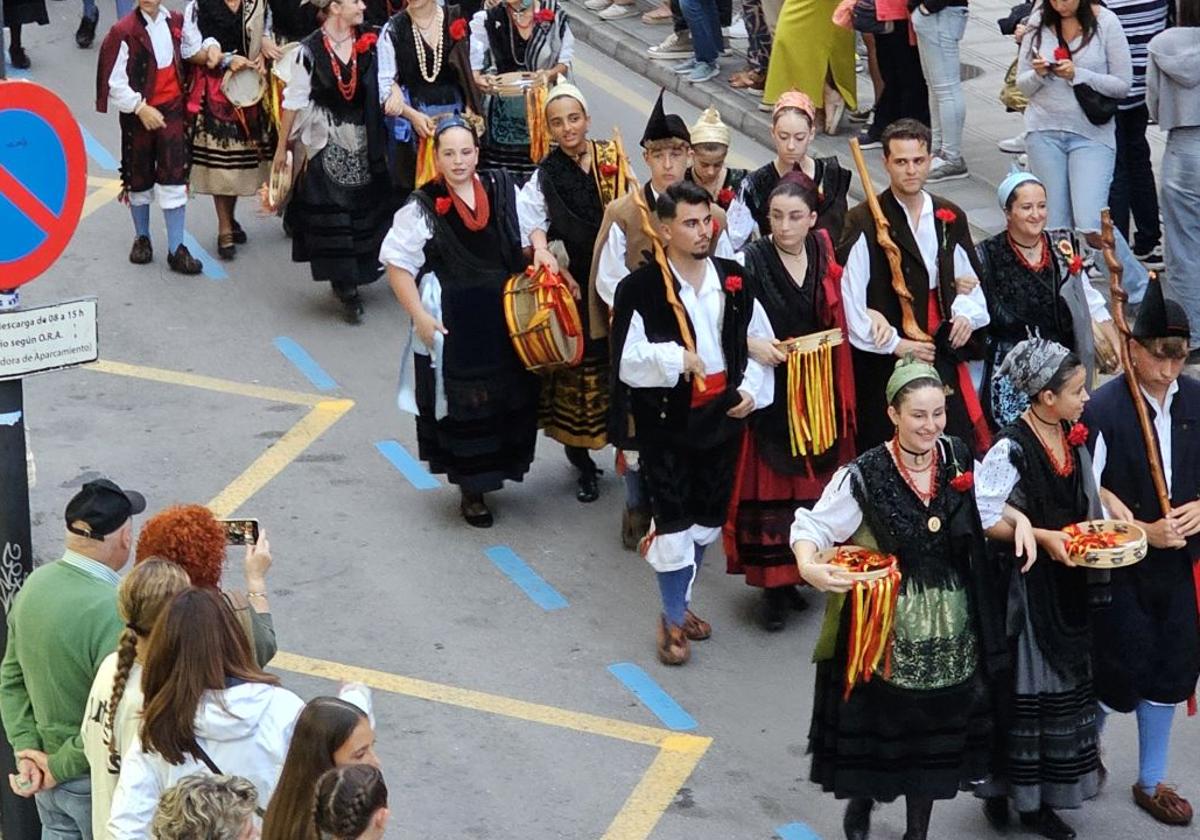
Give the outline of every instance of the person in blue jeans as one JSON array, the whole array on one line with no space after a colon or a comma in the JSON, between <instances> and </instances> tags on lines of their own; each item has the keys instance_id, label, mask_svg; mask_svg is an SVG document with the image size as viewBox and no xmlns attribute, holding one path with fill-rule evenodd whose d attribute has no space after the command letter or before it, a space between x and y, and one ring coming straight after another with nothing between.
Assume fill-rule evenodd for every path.
<instances>
[{"instance_id":1,"label":"person in blue jeans","mask_svg":"<svg viewBox=\"0 0 1200 840\"><path fill-rule=\"evenodd\" d=\"M1030 170L1047 188L1048 229L1074 229L1086 235L1091 248L1099 249L1100 213L1106 207L1116 159L1116 130L1112 116L1098 124L1090 119L1079 102L1075 89L1084 85L1104 97L1123 99L1131 87L1132 63L1127 39L1118 17L1106 8L1077 0L1048 0L1032 14L1019 52L1017 86L1030 100L1025 112L1026 144ZM1125 238L1115 231L1116 256L1125 268L1124 281L1130 304L1140 304L1148 282L1148 272L1134 257ZM1105 272L1102 259L1096 263Z\"/></svg>"},{"instance_id":2,"label":"person in blue jeans","mask_svg":"<svg viewBox=\"0 0 1200 840\"><path fill-rule=\"evenodd\" d=\"M910 2L912 27L915 34L922 67L928 87L934 156L927 182L936 182L968 177L968 171L963 157L962 142L965 119L965 101L960 74L960 43L964 34L968 17L967 0L926 0L918 3Z\"/></svg>"},{"instance_id":3,"label":"person in blue jeans","mask_svg":"<svg viewBox=\"0 0 1200 840\"><path fill-rule=\"evenodd\" d=\"M82 0L82 15L80 23L75 35L77 46L82 49L87 49L93 44L99 19L99 10L96 4L96 0ZM134 0L115 0L116 14L115 20L120 20L132 10L134 5Z\"/></svg>"},{"instance_id":4,"label":"person in blue jeans","mask_svg":"<svg viewBox=\"0 0 1200 840\"><path fill-rule=\"evenodd\" d=\"M694 57L682 61L672 67L676 74L686 76L688 82L695 84L710 80L719 75L718 58L723 47L720 14L716 0L680 0L681 10L691 36Z\"/></svg>"}]
</instances>

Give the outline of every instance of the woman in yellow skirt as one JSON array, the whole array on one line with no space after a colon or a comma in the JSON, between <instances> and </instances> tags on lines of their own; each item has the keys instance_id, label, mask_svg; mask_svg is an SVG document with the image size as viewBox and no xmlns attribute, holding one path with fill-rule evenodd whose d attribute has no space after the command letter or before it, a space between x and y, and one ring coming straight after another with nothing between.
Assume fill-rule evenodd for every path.
<instances>
[{"instance_id":1,"label":"woman in yellow skirt","mask_svg":"<svg viewBox=\"0 0 1200 840\"><path fill-rule=\"evenodd\" d=\"M787 90L795 88L808 95L819 110L816 126L822 126L826 134L834 134L846 108L857 108L854 32L834 24L832 18L839 0L785 0L774 35L763 98L763 105L773 106L779 96Z\"/></svg>"}]
</instances>

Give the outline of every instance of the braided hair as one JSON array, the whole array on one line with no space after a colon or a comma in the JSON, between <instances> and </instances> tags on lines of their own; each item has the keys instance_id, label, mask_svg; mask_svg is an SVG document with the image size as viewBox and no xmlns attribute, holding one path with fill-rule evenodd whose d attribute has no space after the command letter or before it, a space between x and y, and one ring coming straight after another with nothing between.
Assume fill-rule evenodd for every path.
<instances>
[{"instance_id":1,"label":"braided hair","mask_svg":"<svg viewBox=\"0 0 1200 840\"><path fill-rule=\"evenodd\" d=\"M317 782L314 820L323 840L352 840L364 834L370 826L372 818L380 809L387 807L387 788L380 770L374 766L359 764L335 768L324 773Z\"/></svg>"},{"instance_id":2,"label":"braided hair","mask_svg":"<svg viewBox=\"0 0 1200 840\"><path fill-rule=\"evenodd\" d=\"M108 763L110 771L115 774L120 770L120 744L115 728L117 712L136 656L138 640L147 638L154 623L165 605L177 594L188 588L190 583L187 573L177 563L157 558L151 558L137 564L122 581L118 589L118 613L126 624L118 643L116 672L114 676L112 694L108 702L103 733L108 745L109 755Z\"/></svg>"}]
</instances>

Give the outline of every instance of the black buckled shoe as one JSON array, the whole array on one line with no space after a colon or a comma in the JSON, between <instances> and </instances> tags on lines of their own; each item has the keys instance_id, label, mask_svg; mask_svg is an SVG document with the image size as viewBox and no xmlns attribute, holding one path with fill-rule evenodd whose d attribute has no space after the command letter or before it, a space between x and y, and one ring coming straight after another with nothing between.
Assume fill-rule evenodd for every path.
<instances>
[{"instance_id":1,"label":"black buckled shoe","mask_svg":"<svg viewBox=\"0 0 1200 840\"><path fill-rule=\"evenodd\" d=\"M151 262L153 258L153 250L151 240L146 236L138 235L134 241L129 256L129 261L134 264L141 265L147 264Z\"/></svg>"},{"instance_id":2,"label":"black buckled shoe","mask_svg":"<svg viewBox=\"0 0 1200 840\"><path fill-rule=\"evenodd\" d=\"M1051 808L1043 806L1038 811L1029 813L1022 813L1019 818L1023 826L1050 840L1074 840L1077 832L1070 826Z\"/></svg>"},{"instance_id":3,"label":"black buckled shoe","mask_svg":"<svg viewBox=\"0 0 1200 840\"><path fill-rule=\"evenodd\" d=\"M602 471L594 467L589 470L581 470L578 479L578 486L576 494L576 499L581 503L590 503L596 501L599 497L598 477Z\"/></svg>"},{"instance_id":4,"label":"black buckled shoe","mask_svg":"<svg viewBox=\"0 0 1200 840\"><path fill-rule=\"evenodd\" d=\"M469 494L462 491L460 506L460 511L465 521L474 528L488 528L492 526L494 521L493 515L483 499L482 494Z\"/></svg>"},{"instance_id":5,"label":"black buckled shoe","mask_svg":"<svg viewBox=\"0 0 1200 840\"><path fill-rule=\"evenodd\" d=\"M767 632L778 632L785 628L786 622L788 596L787 587L769 588L764 590L762 620L764 628Z\"/></svg>"},{"instance_id":6,"label":"black buckled shoe","mask_svg":"<svg viewBox=\"0 0 1200 840\"><path fill-rule=\"evenodd\" d=\"M246 233L236 219L232 222L232 232L233 242L239 245L244 244L248 241Z\"/></svg>"},{"instance_id":7,"label":"black buckled shoe","mask_svg":"<svg viewBox=\"0 0 1200 840\"><path fill-rule=\"evenodd\" d=\"M167 260L170 269L175 272L186 275L196 275L201 273L203 269L203 263L192 255L184 244L180 244L174 253L168 255Z\"/></svg>"},{"instance_id":8,"label":"black buckled shoe","mask_svg":"<svg viewBox=\"0 0 1200 840\"><path fill-rule=\"evenodd\" d=\"M75 34L75 40L79 48L84 49L90 48L94 41L99 15L98 10L93 17L82 16L78 29Z\"/></svg>"}]
</instances>

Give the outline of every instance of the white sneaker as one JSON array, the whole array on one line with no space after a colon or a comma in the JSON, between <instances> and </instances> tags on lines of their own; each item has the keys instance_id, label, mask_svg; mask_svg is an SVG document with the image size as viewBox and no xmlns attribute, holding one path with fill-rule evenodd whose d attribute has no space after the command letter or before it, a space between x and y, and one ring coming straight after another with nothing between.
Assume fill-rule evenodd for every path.
<instances>
[{"instance_id":1,"label":"white sneaker","mask_svg":"<svg viewBox=\"0 0 1200 840\"><path fill-rule=\"evenodd\" d=\"M601 19L609 21L618 20L634 16L638 14L637 6L632 3L625 4L614 2L598 14Z\"/></svg>"},{"instance_id":2,"label":"white sneaker","mask_svg":"<svg viewBox=\"0 0 1200 840\"><path fill-rule=\"evenodd\" d=\"M611 5L611 0L585 0L584 5L585 8L594 12L600 12L607 8Z\"/></svg>"},{"instance_id":3,"label":"white sneaker","mask_svg":"<svg viewBox=\"0 0 1200 840\"><path fill-rule=\"evenodd\" d=\"M648 47L647 54L651 59L660 60L677 60L692 57L694 52L692 41L690 34L686 30L680 33L672 32L659 45Z\"/></svg>"},{"instance_id":4,"label":"white sneaker","mask_svg":"<svg viewBox=\"0 0 1200 840\"><path fill-rule=\"evenodd\" d=\"M1026 132L1023 132L1013 137L1000 140L997 144L1000 151L1010 154L1020 154L1026 152L1025 136Z\"/></svg>"},{"instance_id":5,"label":"white sneaker","mask_svg":"<svg viewBox=\"0 0 1200 840\"><path fill-rule=\"evenodd\" d=\"M739 15L732 20L731 25L723 30L723 34L732 39L748 39L748 34L743 16Z\"/></svg>"}]
</instances>

